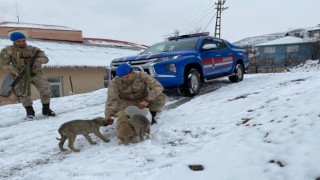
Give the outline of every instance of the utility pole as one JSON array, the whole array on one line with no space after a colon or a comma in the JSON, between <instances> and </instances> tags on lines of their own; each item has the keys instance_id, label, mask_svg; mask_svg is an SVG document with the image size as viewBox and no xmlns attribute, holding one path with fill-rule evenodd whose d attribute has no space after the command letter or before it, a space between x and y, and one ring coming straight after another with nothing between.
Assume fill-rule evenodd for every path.
<instances>
[{"instance_id":1,"label":"utility pole","mask_svg":"<svg viewBox=\"0 0 320 180\"><path fill-rule=\"evenodd\" d=\"M215 38L216 37L220 38L221 34L221 12L224 10L228 9L228 7L223 7L224 3L225 5L226 0L219 0L217 1L219 2L215 3L217 7L215 8L217 9L216 16L215 34Z\"/></svg>"},{"instance_id":2,"label":"utility pole","mask_svg":"<svg viewBox=\"0 0 320 180\"><path fill-rule=\"evenodd\" d=\"M18 4L17 0L16 1L16 10L18 23L19 23L19 19L18 8Z\"/></svg>"}]
</instances>

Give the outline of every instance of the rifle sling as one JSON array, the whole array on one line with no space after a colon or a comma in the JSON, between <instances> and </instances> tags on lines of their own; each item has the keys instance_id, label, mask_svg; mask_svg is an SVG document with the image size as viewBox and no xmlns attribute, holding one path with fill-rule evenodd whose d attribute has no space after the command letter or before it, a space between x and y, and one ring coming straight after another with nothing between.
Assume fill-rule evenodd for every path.
<instances>
[{"instance_id":1,"label":"rifle sling","mask_svg":"<svg viewBox=\"0 0 320 180\"><path fill-rule=\"evenodd\" d=\"M17 97L30 96L31 94L31 71L32 73L31 61L27 61L25 67L26 67L25 69L25 73L23 74L24 84L23 90L21 94L18 94L15 89L15 86L12 86L12 91ZM37 51L33 57L32 58L33 62L34 60L38 55L40 51ZM33 67L33 64L32 65Z\"/></svg>"}]
</instances>

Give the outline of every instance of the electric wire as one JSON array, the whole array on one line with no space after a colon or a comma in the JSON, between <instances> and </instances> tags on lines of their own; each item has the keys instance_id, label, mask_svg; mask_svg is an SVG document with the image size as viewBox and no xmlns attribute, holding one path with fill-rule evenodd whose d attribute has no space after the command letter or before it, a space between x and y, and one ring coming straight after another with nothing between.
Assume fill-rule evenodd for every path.
<instances>
[{"instance_id":1,"label":"electric wire","mask_svg":"<svg viewBox=\"0 0 320 180\"><path fill-rule=\"evenodd\" d=\"M202 21L205 20L206 17L212 13L212 8L213 8L215 4L214 4L212 5L208 8L208 9L203 12L205 13L201 13L203 14L196 19L196 20L191 23L191 25L187 26L186 31L188 31L197 24L198 24Z\"/></svg>"},{"instance_id":2,"label":"electric wire","mask_svg":"<svg viewBox=\"0 0 320 180\"><path fill-rule=\"evenodd\" d=\"M204 32L210 24L216 15L217 14L216 12L210 20L206 27L204 28L202 32Z\"/></svg>"}]
</instances>

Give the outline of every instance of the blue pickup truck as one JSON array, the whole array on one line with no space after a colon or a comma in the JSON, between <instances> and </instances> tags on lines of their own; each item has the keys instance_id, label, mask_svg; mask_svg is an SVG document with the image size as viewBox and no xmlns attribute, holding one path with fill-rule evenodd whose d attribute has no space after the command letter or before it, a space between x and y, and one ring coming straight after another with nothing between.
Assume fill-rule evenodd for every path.
<instances>
[{"instance_id":1,"label":"blue pickup truck","mask_svg":"<svg viewBox=\"0 0 320 180\"><path fill-rule=\"evenodd\" d=\"M248 52L244 49L235 46L225 40L210 36L209 33L198 33L168 38L166 42L157 43L138 55L118 58L112 61L109 68L109 79L112 79L116 75L115 71L118 66L123 63L128 63L140 70L142 70L148 73L154 77L166 88L177 88L182 95L191 97L196 95L200 92L201 84L211 79L224 76L228 76L231 82L238 82L243 80L244 73L249 65Z\"/></svg>"}]
</instances>

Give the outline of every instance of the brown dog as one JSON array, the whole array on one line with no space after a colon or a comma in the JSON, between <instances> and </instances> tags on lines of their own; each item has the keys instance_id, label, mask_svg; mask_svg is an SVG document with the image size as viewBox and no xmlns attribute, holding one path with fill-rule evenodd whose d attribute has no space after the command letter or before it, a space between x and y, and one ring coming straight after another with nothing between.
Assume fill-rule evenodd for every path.
<instances>
[{"instance_id":1,"label":"brown dog","mask_svg":"<svg viewBox=\"0 0 320 180\"><path fill-rule=\"evenodd\" d=\"M61 151L67 150L63 148L64 143L68 138L68 147L72 150L76 152L78 152L81 150L74 147L74 142L76 138L77 135L82 134L87 140L90 144L96 144L96 142L92 141L92 140L89 135L90 133L94 133L94 134L105 142L109 142L109 139L105 137L100 133L99 128L102 126L106 126L108 125L104 118L102 117L98 117L91 120L75 120L67 122L61 125L58 131L61 135L61 139L56 138L58 139L56 140L60 140L59 147Z\"/></svg>"},{"instance_id":2,"label":"brown dog","mask_svg":"<svg viewBox=\"0 0 320 180\"><path fill-rule=\"evenodd\" d=\"M119 139L121 144L125 144L126 145L129 143L133 143L133 140L136 136L136 134L134 130L132 125L130 124L128 120L130 116L124 111L120 111L114 116L118 117L116 125L116 134Z\"/></svg>"},{"instance_id":3,"label":"brown dog","mask_svg":"<svg viewBox=\"0 0 320 180\"><path fill-rule=\"evenodd\" d=\"M151 126L150 122L147 118L146 116L139 114L131 114L129 120L128 120L133 127L134 130L140 139L140 141L143 141L145 136L146 136L148 140L150 137L150 126Z\"/></svg>"}]
</instances>

